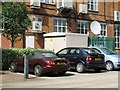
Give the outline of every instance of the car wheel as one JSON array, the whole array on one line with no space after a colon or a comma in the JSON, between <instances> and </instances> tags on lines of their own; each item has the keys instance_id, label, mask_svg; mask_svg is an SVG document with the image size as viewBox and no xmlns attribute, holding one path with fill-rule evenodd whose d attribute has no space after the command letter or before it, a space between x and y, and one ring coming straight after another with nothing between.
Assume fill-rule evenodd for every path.
<instances>
[{"instance_id":1,"label":"car wheel","mask_svg":"<svg viewBox=\"0 0 120 90\"><path fill-rule=\"evenodd\" d=\"M15 72L16 71L16 67L15 63L11 63L10 66L9 70L12 72Z\"/></svg>"},{"instance_id":2,"label":"car wheel","mask_svg":"<svg viewBox=\"0 0 120 90\"><path fill-rule=\"evenodd\" d=\"M40 65L36 65L34 68L34 73L36 76L40 76L42 73L42 67Z\"/></svg>"},{"instance_id":3,"label":"car wheel","mask_svg":"<svg viewBox=\"0 0 120 90\"><path fill-rule=\"evenodd\" d=\"M106 64L106 68L109 72L110 71L114 69L113 63L111 62L107 62Z\"/></svg>"},{"instance_id":4,"label":"car wheel","mask_svg":"<svg viewBox=\"0 0 120 90\"><path fill-rule=\"evenodd\" d=\"M76 67L76 71L79 73L86 71L85 70L85 66L81 63L77 63Z\"/></svg>"}]
</instances>

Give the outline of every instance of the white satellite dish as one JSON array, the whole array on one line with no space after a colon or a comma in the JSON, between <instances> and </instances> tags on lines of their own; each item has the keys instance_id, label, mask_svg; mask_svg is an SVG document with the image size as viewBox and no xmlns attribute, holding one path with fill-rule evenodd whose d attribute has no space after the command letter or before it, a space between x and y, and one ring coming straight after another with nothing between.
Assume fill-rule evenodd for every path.
<instances>
[{"instance_id":1,"label":"white satellite dish","mask_svg":"<svg viewBox=\"0 0 120 90\"><path fill-rule=\"evenodd\" d=\"M91 30L93 33L98 35L99 33L100 35L101 27L101 26L99 22L97 21L93 21L90 26Z\"/></svg>"}]
</instances>

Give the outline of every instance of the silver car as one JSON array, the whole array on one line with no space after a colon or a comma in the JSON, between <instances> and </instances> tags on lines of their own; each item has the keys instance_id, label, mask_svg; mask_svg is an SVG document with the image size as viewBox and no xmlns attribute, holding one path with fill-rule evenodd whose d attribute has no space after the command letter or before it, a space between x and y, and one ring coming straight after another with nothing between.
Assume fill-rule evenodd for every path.
<instances>
[{"instance_id":1,"label":"silver car","mask_svg":"<svg viewBox=\"0 0 120 90\"><path fill-rule=\"evenodd\" d=\"M116 69L120 69L120 54L117 54L111 50L105 47L90 47L88 48L94 50L99 53L104 54L105 58L106 68L108 71Z\"/></svg>"}]
</instances>

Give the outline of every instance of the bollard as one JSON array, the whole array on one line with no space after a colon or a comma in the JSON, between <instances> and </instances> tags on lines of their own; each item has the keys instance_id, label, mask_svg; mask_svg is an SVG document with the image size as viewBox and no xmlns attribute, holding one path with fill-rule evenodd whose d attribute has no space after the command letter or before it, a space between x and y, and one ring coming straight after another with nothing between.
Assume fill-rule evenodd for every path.
<instances>
[{"instance_id":1,"label":"bollard","mask_svg":"<svg viewBox=\"0 0 120 90\"><path fill-rule=\"evenodd\" d=\"M28 59L26 55L24 55L24 78L27 79L29 78L29 74L28 76L29 71L28 64L29 66L28 61Z\"/></svg>"}]
</instances>

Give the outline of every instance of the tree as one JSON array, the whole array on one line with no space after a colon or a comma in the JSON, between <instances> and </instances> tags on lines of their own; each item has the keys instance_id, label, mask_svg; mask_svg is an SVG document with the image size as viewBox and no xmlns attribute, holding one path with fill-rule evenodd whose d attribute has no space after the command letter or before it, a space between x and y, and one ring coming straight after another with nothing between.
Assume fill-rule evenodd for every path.
<instances>
[{"instance_id":1,"label":"tree","mask_svg":"<svg viewBox=\"0 0 120 90\"><path fill-rule=\"evenodd\" d=\"M10 46L14 47L14 44L15 42L18 38L19 37L23 38L23 43L25 43L24 41L25 37L24 39L25 35L25 31L29 29L28 28L31 23L31 22L27 14L28 14L27 11L27 7L25 2L22 3L18 2L5 2L3 5L2 12L4 19L4 28L3 35L8 38L11 42L12 45Z\"/></svg>"}]
</instances>

